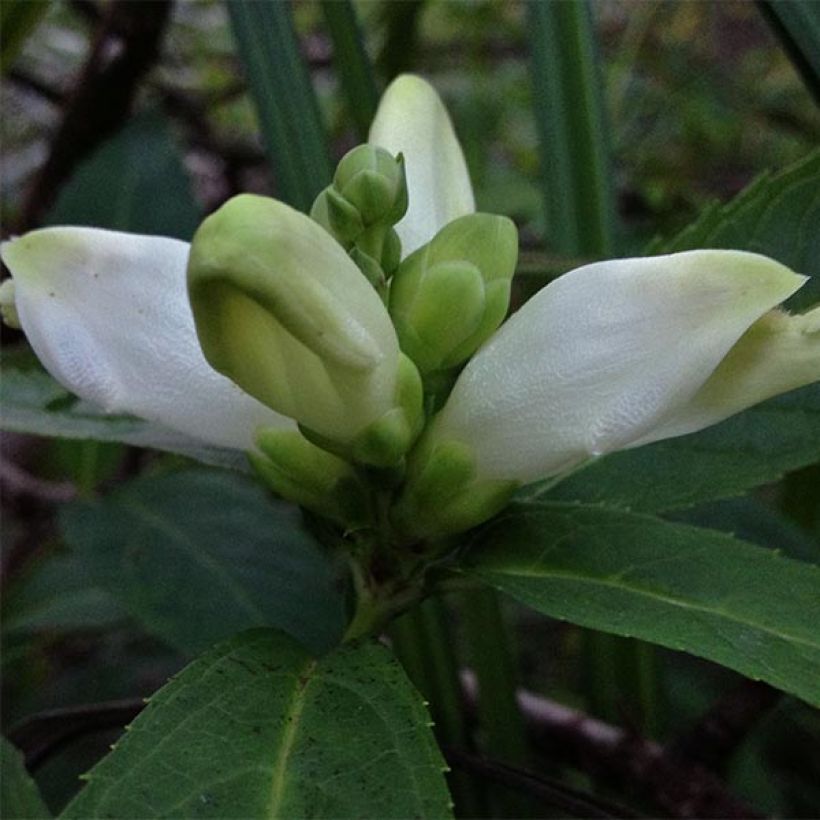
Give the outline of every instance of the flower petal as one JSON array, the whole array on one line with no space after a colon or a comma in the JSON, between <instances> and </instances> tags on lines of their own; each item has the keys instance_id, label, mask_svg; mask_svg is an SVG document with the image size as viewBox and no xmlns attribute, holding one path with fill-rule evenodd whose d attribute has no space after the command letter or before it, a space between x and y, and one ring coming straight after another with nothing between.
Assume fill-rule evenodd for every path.
<instances>
[{"instance_id":1,"label":"flower petal","mask_svg":"<svg viewBox=\"0 0 820 820\"><path fill-rule=\"evenodd\" d=\"M587 459L651 439L652 433L679 408L687 405L740 338L756 320L800 287L806 279L764 256L734 251L695 251L667 256L600 262L571 271L546 287L515 314L465 368L431 432L436 440L453 440L471 446L479 475L494 479L530 481L572 469ZM697 424L712 423L706 415Z\"/></svg>"},{"instance_id":2,"label":"flower petal","mask_svg":"<svg viewBox=\"0 0 820 820\"><path fill-rule=\"evenodd\" d=\"M703 429L768 398L820 380L820 306L805 314L792 316L780 310L771 311L755 322L733 347L710 377L686 404L677 408L646 436L631 446L637 446Z\"/></svg>"},{"instance_id":3,"label":"flower petal","mask_svg":"<svg viewBox=\"0 0 820 820\"><path fill-rule=\"evenodd\" d=\"M369 142L382 147L394 154L402 153L405 161L409 201L407 213L395 227L402 242L402 252L405 257L430 240L449 222L475 210L474 196L462 150L445 107L433 87L419 76L405 74L393 81L383 95L369 134Z\"/></svg>"},{"instance_id":4,"label":"flower petal","mask_svg":"<svg viewBox=\"0 0 820 820\"><path fill-rule=\"evenodd\" d=\"M15 305L23 330L45 367L65 388L112 413L129 413L151 420L216 446L250 450L257 427L290 426L292 422L266 408L208 365L198 344L186 289L187 243L170 238L142 236L80 227L55 227L34 231L2 245L2 258L11 271L15 282Z\"/></svg>"}]
</instances>

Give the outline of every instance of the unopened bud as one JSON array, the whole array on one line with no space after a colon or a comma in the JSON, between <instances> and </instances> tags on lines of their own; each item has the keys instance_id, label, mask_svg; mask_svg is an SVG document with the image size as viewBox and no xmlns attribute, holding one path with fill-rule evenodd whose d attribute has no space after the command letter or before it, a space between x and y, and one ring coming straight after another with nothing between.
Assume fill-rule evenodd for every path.
<instances>
[{"instance_id":1,"label":"unopened bud","mask_svg":"<svg viewBox=\"0 0 820 820\"><path fill-rule=\"evenodd\" d=\"M334 175L333 188L360 213L364 226L377 223L394 224L399 221L407 210L408 201L403 159L400 155L396 158L383 148L368 144L363 144L349 151L341 160Z\"/></svg>"},{"instance_id":2,"label":"unopened bud","mask_svg":"<svg viewBox=\"0 0 820 820\"><path fill-rule=\"evenodd\" d=\"M389 308L403 349L425 374L454 367L468 358L501 324L509 306L510 284L517 260L517 234L514 224L505 217L481 213L462 216L445 227L426 245L420 248L401 263L392 280Z\"/></svg>"},{"instance_id":3,"label":"unopened bud","mask_svg":"<svg viewBox=\"0 0 820 820\"><path fill-rule=\"evenodd\" d=\"M342 248L312 220L278 201L244 194L229 201L202 224L193 239L188 266L189 294L201 347L210 364L260 401L341 447L352 447L365 430L395 408L404 366L395 333L383 303ZM421 417L420 398L413 417Z\"/></svg>"},{"instance_id":4,"label":"unopened bud","mask_svg":"<svg viewBox=\"0 0 820 820\"><path fill-rule=\"evenodd\" d=\"M340 458L317 447L295 430L266 429L257 434L256 441L259 452L249 452L249 457L258 476L278 495L316 513L349 527L360 525L368 519L368 506L366 490L353 468Z\"/></svg>"}]
</instances>

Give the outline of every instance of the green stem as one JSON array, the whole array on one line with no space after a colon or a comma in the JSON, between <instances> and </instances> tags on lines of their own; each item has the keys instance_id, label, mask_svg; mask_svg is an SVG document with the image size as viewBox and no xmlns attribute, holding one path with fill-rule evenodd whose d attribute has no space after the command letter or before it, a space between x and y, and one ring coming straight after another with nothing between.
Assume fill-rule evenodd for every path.
<instances>
[{"instance_id":1,"label":"green stem","mask_svg":"<svg viewBox=\"0 0 820 820\"><path fill-rule=\"evenodd\" d=\"M653 647L642 642L609 634L588 630L583 633L584 686L590 711L598 717L617 724L626 724L649 737L657 736L659 705L657 665L656 654Z\"/></svg>"},{"instance_id":2,"label":"green stem","mask_svg":"<svg viewBox=\"0 0 820 820\"><path fill-rule=\"evenodd\" d=\"M461 593L459 609L464 627L468 656L478 682L478 716L483 742L489 756L511 765L524 765L528 762L529 752L525 729L516 698L517 687L514 658L510 648L511 641L504 620L498 595L494 590L484 587ZM497 810L502 816L519 817L530 813L531 807L526 800L517 795L500 793L497 798Z\"/></svg>"},{"instance_id":3,"label":"green stem","mask_svg":"<svg viewBox=\"0 0 820 820\"><path fill-rule=\"evenodd\" d=\"M428 703L435 726L437 736L442 744L459 749L469 749L471 745L470 733L465 718L457 659L453 650L453 642L448 625L448 613L440 599L432 597L392 622L390 633L394 649L411 680ZM458 812L462 816L471 817L480 816L483 802L480 787L468 774L454 770L449 776L450 787Z\"/></svg>"}]
</instances>

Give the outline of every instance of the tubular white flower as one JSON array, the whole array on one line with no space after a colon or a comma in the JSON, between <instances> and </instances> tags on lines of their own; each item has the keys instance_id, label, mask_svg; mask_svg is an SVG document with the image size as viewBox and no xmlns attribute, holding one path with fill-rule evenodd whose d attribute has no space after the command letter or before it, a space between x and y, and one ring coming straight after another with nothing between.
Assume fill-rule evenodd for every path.
<instances>
[{"instance_id":1,"label":"tubular white flower","mask_svg":"<svg viewBox=\"0 0 820 820\"><path fill-rule=\"evenodd\" d=\"M2 245L2 259L13 274L15 307L21 326L37 355L53 377L73 393L111 413L135 414L212 445L246 450L252 448L255 431L261 427L290 427L294 424L246 394L207 363L199 346L186 289L187 243L175 239L137 235L80 227L58 227L36 230Z\"/></svg>"},{"instance_id":2,"label":"tubular white flower","mask_svg":"<svg viewBox=\"0 0 820 820\"><path fill-rule=\"evenodd\" d=\"M568 471L591 457L702 428L773 394L817 379L817 339L791 344L791 334L747 330L801 286L806 279L767 257L737 251L694 251L667 256L599 262L572 271L547 286L516 313L467 365L428 435L427 447L449 442L467 446L473 455L477 479L527 482ZM801 350L800 362L784 376L781 367L797 343ZM759 352L766 347L766 338L777 338L778 352L771 357Z\"/></svg>"},{"instance_id":3,"label":"tubular white flower","mask_svg":"<svg viewBox=\"0 0 820 820\"><path fill-rule=\"evenodd\" d=\"M402 242L403 257L408 255L433 238L435 234L451 221L475 210L473 191L462 150L445 107L433 87L419 76L401 75L391 83L382 97L369 134L369 141L395 154L404 155L409 202L406 214L395 228Z\"/></svg>"}]
</instances>

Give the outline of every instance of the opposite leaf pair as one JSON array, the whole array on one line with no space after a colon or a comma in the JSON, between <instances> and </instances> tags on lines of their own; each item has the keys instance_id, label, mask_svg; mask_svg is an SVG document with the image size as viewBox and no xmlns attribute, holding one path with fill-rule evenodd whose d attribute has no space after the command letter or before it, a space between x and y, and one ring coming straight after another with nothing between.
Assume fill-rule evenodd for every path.
<instances>
[{"instance_id":1,"label":"opposite leaf pair","mask_svg":"<svg viewBox=\"0 0 820 820\"><path fill-rule=\"evenodd\" d=\"M408 454L408 480L395 511L396 527L414 538L462 530L493 514L520 484L570 471L592 457L704 428L758 401L820 378L820 310L793 317L772 310L805 280L767 257L733 251L697 251L670 256L600 262L574 270L549 285L513 316L467 363L440 411L425 425L421 385L434 392L435 376L456 367L494 330L506 310L516 240L497 216L486 231L475 214L472 234L459 224L475 207L464 160L441 100L424 80L404 75L386 90L371 131L370 142L404 158L408 193L406 215L394 226L405 253L389 291L389 310L355 261L357 255L309 218L271 199L240 197L202 224L191 253L183 242L76 228L45 229L3 245L3 258L13 273L18 319L42 361L64 386L111 411L136 413L216 445L252 450L257 439L269 454L279 451L277 428L293 443L295 420L313 441L351 461L388 466ZM283 461L278 466L283 494L312 507L311 495ZM285 461L303 474L310 460L289 450ZM484 269L488 246L512 261ZM345 467L316 453L321 472ZM374 261L392 271L392 257L383 253ZM190 306L185 286L186 265L190 276Z\"/></svg>"}]
</instances>

